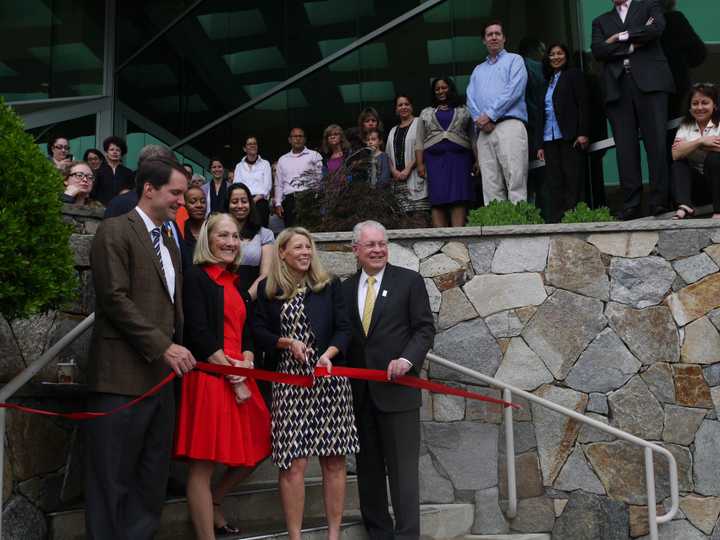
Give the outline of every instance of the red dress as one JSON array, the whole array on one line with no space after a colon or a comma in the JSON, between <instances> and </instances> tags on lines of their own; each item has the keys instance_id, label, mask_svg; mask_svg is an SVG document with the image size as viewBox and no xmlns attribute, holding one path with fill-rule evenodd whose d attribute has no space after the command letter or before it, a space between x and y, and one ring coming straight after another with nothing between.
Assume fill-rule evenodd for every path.
<instances>
[{"instance_id":1,"label":"red dress","mask_svg":"<svg viewBox=\"0 0 720 540\"><path fill-rule=\"evenodd\" d=\"M249 378L245 380L252 396L240 405L236 402L233 388L226 378L194 370L183 378L176 434L175 457L217 462L233 467L256 465L270 454L270 414L254 380ZM242 359L242 333L246 318L245 304L235 285L238 276L214 264L204 268L209 277L224 289L224 341L223 348L226 355L235 359Z\"/></svg>"}]
</instances>

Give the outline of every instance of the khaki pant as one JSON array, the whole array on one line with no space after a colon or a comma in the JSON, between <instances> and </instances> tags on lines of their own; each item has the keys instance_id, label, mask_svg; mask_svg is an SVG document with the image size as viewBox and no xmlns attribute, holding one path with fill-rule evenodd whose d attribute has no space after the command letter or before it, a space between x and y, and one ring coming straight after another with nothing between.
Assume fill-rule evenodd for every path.
<instances>
[{"instance_id":1,"label":"khaki pant","mask_svg":"<svg viewBox=\"0 0 720 540\"><path fill-rule=\"evenodd\" d=\"M482 176L483 194L485 205L494 200L509 200L515 202L527 200L528 156L528 138L525 126L520 120L510 119L499 123L491 133L479 132L477 142L478 160Z\"/></svg>"}]
</instances>

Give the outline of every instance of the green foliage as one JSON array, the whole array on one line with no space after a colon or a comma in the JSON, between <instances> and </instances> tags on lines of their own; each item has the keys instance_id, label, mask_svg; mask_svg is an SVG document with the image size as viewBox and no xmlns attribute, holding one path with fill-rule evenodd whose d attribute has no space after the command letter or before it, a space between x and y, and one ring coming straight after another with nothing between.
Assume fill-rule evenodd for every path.
<instances>
[{"instance_id":1,"label":"green foliage","mask_svg":"<svg viewBox=\"0 0 720 540\"><path fill-rule=\"evenodd\" d=\"M468 226L492 226L511 225L534 224L542 224L544 222L539 209L530 203L524 201L520 201L515 204L509 201L493 201L487 206L472 210L468 216Z\"/></svg>"},{"instance_id":2,"label":"green foliage","mask_svg":"<svg viewBox=\"0 0 720 540\"><path fill-rule=\"evenodd\" d=\"M24 131L21 119L0 99L0 313L8 320L26 317L63 305L77 294L77 276L69 243L71 228L62 221L60 195L64 189L60 174L38 148L30 135Z\"/></svg>"},{"instance_id":3,"label":"green foliage","mask_svg":"<svg viewBox=\"0 0 720 540\"><path fill-rule=\"evenodd\" d=\"M573 210L566 211L560 223L581 223L602 222L615 221L615 219L612 215L607 207L602 207L594 209L589 208L587 204L581 201Z\"/></svg>"}]
</instances>

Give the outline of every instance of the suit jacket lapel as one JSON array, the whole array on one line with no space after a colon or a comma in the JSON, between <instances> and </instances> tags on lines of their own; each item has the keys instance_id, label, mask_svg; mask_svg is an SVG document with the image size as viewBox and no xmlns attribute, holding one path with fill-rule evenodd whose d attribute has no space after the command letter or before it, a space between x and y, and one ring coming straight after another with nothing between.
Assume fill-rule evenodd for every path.
<instances>
[{"instance_id":1,"label":"suit jacket lapel","mask_svg":"<svg viewBox=\"0 0 720 540\"><path fill-rule=\"evenodd\" d=\"M155 268L169 297L169 289L166 281L165 274L160 265L160 262L155 252L155 249L150 238L150 234L146 228L144 222L137 212L131 210L127 215L132 228L138 237L140 244L144 246L147 255L152 261Z\"/></svg>"},{"instance_id":2,"label":"suit jacket lapel","mask_svg":"<svg viewBox=\"0 0 720 540\"><path fill-rule=\"evenodd\" d=\"M394 277L393 268L390 264L387 264L384 272L382 281L379 285L373 311L370 325L367 336L369 337L377 325L388 300L388 297L391 296L394 282L393 277ZM386 290L387 296L382 293Z\"/></svg>"},{"instance_id":3,"label":"suit jacket lapel","mask_svg":"<svg viewBox=\"0 0 720 540\"><path fill-rule=\"evenodd\" d=\"M634 19L638 14L640 10L639 1L641 0L633 0L630 5L628 12L626 16L625 25L623 26L627 27L630 26Z\"/></svg>"}]
</instances>

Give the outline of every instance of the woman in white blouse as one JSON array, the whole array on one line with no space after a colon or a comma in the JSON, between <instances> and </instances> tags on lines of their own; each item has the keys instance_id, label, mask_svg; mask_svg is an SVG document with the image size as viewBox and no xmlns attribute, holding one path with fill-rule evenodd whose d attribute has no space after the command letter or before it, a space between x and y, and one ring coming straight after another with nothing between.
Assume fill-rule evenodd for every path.
<instances>
[{"instance_id":1,"label":"woman in white blouse","mask_svg":"<svg viewBox=\"0 0 720 540\"><path fill-rule=\"evenodd\" d=\"M718 109L718 87L711 83L700 83L692 87L686 114L677 133L672 149L672 155L674 162L672 166L672 183L675 201L678 206L674 219L683 219L694 214L692 191L693 182L700 182L709 188L712 197L713 219L720 219L720 113Z\"/></svg>"},{"instance_id":2,"label":"woman in white blouse","mask_svg":"<svg viewBox=\"0 0 720 540\"><path fill-rule=\"evenodd\" d=\"M270 208L269 201L272 185L272 173L270 163L259 155L259 144L256 136L251 135L245 138L244 149L246 156L235 166L233 182L245 184L251 191L255 205L255 209L262 225L268 227Z\"/></svg>"}]
</instances>

